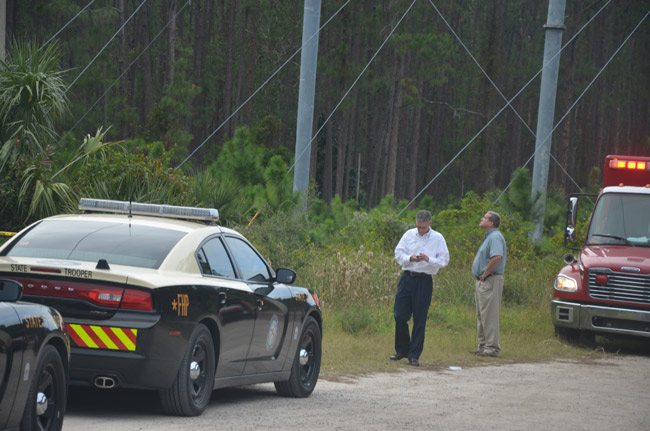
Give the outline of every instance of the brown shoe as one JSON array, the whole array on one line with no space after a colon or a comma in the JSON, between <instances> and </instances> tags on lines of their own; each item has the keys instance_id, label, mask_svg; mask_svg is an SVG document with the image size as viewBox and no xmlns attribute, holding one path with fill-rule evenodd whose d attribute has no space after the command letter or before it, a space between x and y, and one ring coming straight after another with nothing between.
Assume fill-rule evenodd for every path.
<instances>
[{"instance_id":1,"label":"brown shoe","mask_svg":"<svg viewBox=\"0 0 650 431\"><path fill-rule=\"evenodd\" d=\"M498 353L496 352L489 352L483 351L476 354L477 356L486 357L498 357Z\"/></svg>"}]
</instances>

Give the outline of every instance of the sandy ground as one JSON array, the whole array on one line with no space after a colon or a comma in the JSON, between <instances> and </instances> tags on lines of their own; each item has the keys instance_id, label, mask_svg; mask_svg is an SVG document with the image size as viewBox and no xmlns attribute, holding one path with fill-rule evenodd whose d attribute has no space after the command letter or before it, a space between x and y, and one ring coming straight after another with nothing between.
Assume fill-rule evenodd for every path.
<instances>
[{"instance_id":1,"label":"sandy ground","mask_svg":"<svg viewBox=\"0 0 650 431\"><path fill-rule=\"evenodd\" d=\"M120 391L102 392L72 388L63 429L67 431L140 430L254 430L258 429L339 430L572 430L650 430L650 358L642 356L618 356L590 361L568 361L528 364L498 364L459 369L416 369L406 366L396 373L383 373L328 381L321 379L311 397L306 399L291 399L277 396L272 383L215 391L208 409L199 417L190 418L170 417L163 414L155 392L139 391Z\"/></svg>"}]
</instances>

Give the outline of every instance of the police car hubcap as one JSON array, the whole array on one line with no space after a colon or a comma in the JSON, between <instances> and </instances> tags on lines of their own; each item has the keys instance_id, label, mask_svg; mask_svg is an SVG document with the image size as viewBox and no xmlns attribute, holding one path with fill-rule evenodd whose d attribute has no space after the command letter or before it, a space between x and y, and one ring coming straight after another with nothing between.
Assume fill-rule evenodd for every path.
<instances>
[{"instance_id":1,"label":"police car hubcap","mask_svg":"<svg viewBox=\"0 0 650 431\"><path fill-rule=\"evenodd\" d=\"M301 349L299 353L299 362L301 366L303 366L307 364L309 359L307 350L303 349Z\"/></svg>"},{"instance_id":2,"label":"police car hubcap","mask_svg":"<svg viewBox=\"0 0 650 431\"><path fill-rule=\"evenodd\" d=\"M36 412L38 416L42 415L46 412L48 405L48 400L46 395L42 392L38 392L36 400Z\"/></svg>"},{"instance_id":3,"label":"police car hubcap","mask_svg":"<svg viewBox=\"0 0 650 431\"><path fill-rule=\"evenodd\" d=\"M196 361L192 361L190 365L190 376L191 380L195 380L199 377L200 373L200 366Z\"/></svg>"}]
</instances>

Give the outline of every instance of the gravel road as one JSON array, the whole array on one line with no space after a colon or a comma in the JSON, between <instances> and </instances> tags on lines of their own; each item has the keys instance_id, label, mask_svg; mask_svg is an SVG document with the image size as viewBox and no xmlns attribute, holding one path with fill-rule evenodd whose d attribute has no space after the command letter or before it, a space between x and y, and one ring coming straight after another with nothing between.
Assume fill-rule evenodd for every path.
<instances>
[{"instance_id":1,"label":"gravel road","mask_svg":"<svg viewBox=\"0 0 650 431\"><path fill-rule=\"evenodd\" d=\"M496 359L489 365L459 369L414 369L407 366L397 372L319 381L315 391L309 399L290 399L277 396L272 383L215 391L208 409L200 417L190 418L163 416L155 391L118 391L104 392L75 388L71 392L63 429L67 431L194 430L255 430L259 429L342 430L546 430L552 429L650 431L650 356L611 356L602 359L525 364L500 364Z\"/></svg>"}]
</instances>

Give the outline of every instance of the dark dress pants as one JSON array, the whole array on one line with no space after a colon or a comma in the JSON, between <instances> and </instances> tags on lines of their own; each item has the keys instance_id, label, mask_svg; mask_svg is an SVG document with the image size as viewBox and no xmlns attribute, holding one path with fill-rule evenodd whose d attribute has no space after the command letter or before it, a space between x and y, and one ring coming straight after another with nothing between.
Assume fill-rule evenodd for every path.
<instances>
[{"instance_id":1,"label":"dark dress pants","mask_svg":"<svg viewBox=\"0 0 650 431\"><path fill-rule=\"evenodd\" d=\"M412 276L404 272L399 280L394 307L395 329L395 351L400 354L407 355L409 359L414 358L418 360L423 350L427 315L432 299L432 293L433 281L431 275L421 276ZM409 321L413 315L413 326L412 335L409 337Z\"/></svg>"}]
</instances>

